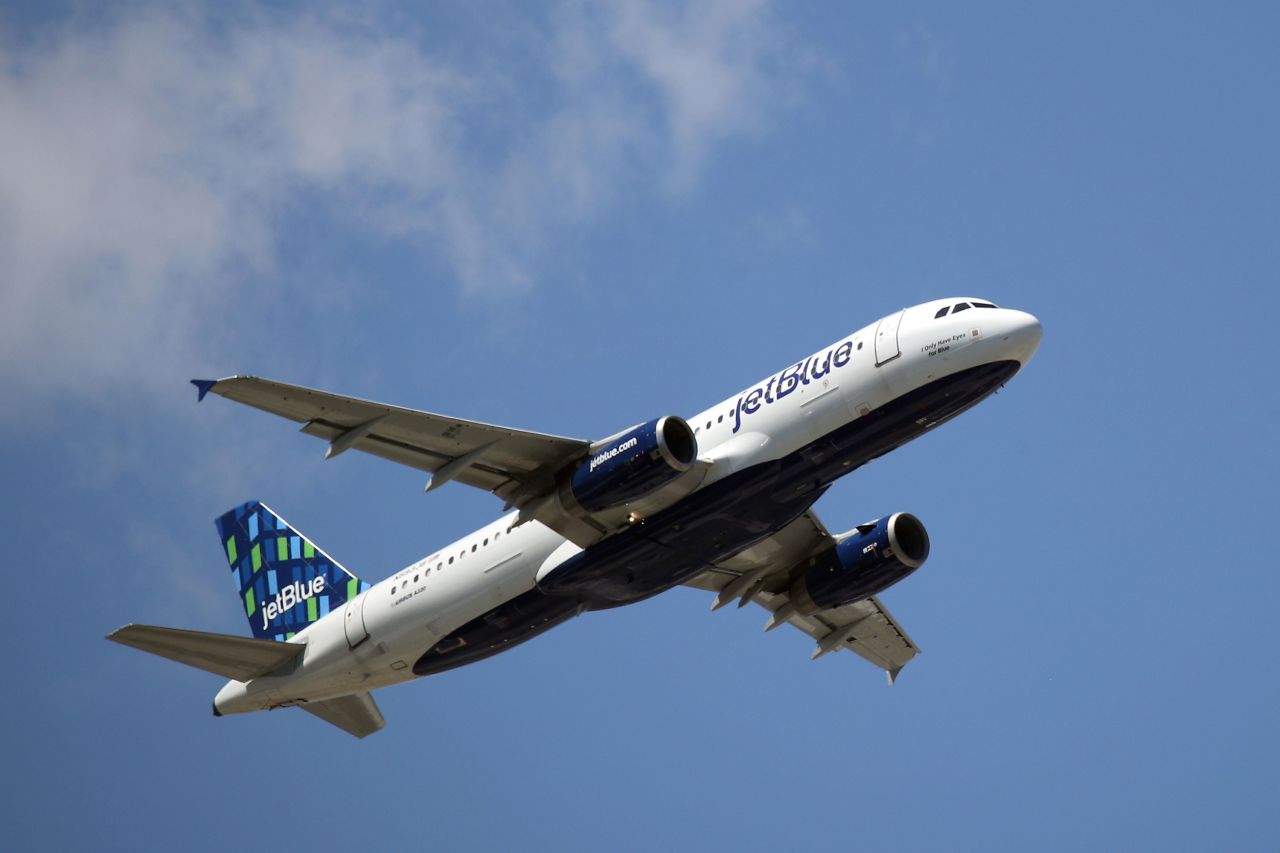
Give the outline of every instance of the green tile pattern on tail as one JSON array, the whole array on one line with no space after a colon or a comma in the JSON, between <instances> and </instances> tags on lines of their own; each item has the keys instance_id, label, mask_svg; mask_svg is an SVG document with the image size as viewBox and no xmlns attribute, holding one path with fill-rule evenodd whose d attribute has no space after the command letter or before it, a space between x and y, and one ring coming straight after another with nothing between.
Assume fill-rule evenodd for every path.
<instances>
[{"instance_id":1,"label":"green tile pattern on tail","mask_svg":"<svg viewBox=\"0 0 1280 853\"><path fill-rule=\"evenodd\" d=\"M216 522L236 587L241 597L253 635L259 638L285 640L343 605L369 587L349 572L264 504L253 500L224 513Z\"/></svg>"}]
</instances>

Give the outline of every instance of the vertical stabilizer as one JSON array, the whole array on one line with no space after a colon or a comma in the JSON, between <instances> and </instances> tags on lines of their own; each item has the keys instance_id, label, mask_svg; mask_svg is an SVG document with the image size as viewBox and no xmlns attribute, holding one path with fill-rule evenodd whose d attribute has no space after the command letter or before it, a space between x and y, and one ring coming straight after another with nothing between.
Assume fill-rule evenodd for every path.
<instances>
[{"instance_id":1,"label":"vertical stabilizer","mask_svg":"<svg viewBox=\"0 0 1280 853\"><path fill-rule=\"evenodd\" d=\"M215 523L253 634L256 638L283 641L344 604L370 586L358 579L264 504L253 500L223 514Z\"/></svg>"}]
</instances>

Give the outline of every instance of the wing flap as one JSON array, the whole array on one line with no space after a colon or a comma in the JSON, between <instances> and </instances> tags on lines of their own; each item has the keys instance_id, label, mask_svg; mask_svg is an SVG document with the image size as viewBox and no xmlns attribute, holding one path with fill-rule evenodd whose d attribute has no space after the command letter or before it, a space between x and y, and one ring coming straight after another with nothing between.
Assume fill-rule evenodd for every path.
<instances>
[{"instance_id":1,"label":"wing flap","mask_svg":"<svg viewBox=\"0 0 1280 853\"><path fill-rule=\"evenodd\" d=\"M387 434L375 434L362 437L352 443L351 447L362 452L429 473L433 473L475 451L460 451L457 457L425 448L410 441L396 439ZM487 469L476 461L453 479L492 492L507 484L530 480L537 470L526 466L520 468L511 464L507 471L500 471L489 465ZM305 434L320 438L332 443L341 438L346 430L342 426L321 421L310 421L300 430Z\"/></svg>"},{"instance_id":2,"label":"wing flap","mask_svg":"<svg viewBox=\"0 0 1280 853\"><path fill-rule=\"evenodd\" d=\"M890 674L891 680L919 652L918 648L876 596L863 601L808 616L792 615L787 622L812 637L817 643L813 654L815 658L842 648L847 649ZM787 601L785 595L765 595L757 596L758 603L770 610L775 610Z\"/></svg>"},{"instance_id":3,"label":"wing flap","mask_svg":"<svg viewBox=\"0 0 1280 853\"><path fill-rule=\"evenodd\" d=\"M368 691L358 693L318 702L310 702L299 705L302 709L358 738L363 738L385 727L385 721L371 695Z\"/></svg>"},{"instance_id":4,"label":"wing flap","mask_svg":"<svg viewBox=\"0 0 1280 853\"><path fill-rule=\"evenodd\" d=\"M129 624L108 635L106 639L238 681L247 681L279 670L293 663L305 649L305 644L283 642L157 626Z\"/></svg>"}]
</instances>

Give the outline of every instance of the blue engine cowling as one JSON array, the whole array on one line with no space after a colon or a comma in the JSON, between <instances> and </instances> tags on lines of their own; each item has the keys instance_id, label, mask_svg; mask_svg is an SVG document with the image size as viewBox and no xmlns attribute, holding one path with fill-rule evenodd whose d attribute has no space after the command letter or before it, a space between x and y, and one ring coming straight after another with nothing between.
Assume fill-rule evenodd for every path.
<instances>
[{"instance_id":1,"label":"blue engine cowling","mask_svg":"<svg viewBox=\"0 0 1280 853\"><path fill-rule=\"evenodd\" d=\"M930 548L929 538L923 525L914 515L900 512L857 527L794 582L790 590L791 604L803 615L860 601L880 592L909 575L927 559Z\"/></svg>"},{"instance_id":2,"label":"blue engine cowling","mask_svg":"<svg viewBox=\"0 0 1280 853\"><path fill-rule=\"evenodd\" d=\"M697 457L697 443L693 431L683 419L675 416L665 416L638 426L606 442L576 468L566 481L567 491L581 508L590 513L617 507L651 493L690 469Z\"/></svg>"}]
</instances>

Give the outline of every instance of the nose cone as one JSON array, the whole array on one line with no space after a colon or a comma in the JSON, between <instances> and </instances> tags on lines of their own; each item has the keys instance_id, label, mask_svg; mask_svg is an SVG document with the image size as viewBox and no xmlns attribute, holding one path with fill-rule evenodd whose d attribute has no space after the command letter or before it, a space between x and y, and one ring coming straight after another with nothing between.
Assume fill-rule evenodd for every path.
<instances>
[{"instance_id":1,"label":"nose cone","mask_svg":"<svg viewBox=\"0 0 1280 853\"><path fill-rule=\"evenodd\" d=\"M1038 349L1042 336L1042 326L1038 318L1029 313L1015 310L1008 310L1008 331L1001 337L1008 342L1011 356L1025 366Z\"/></svg>"}]
</instances>

